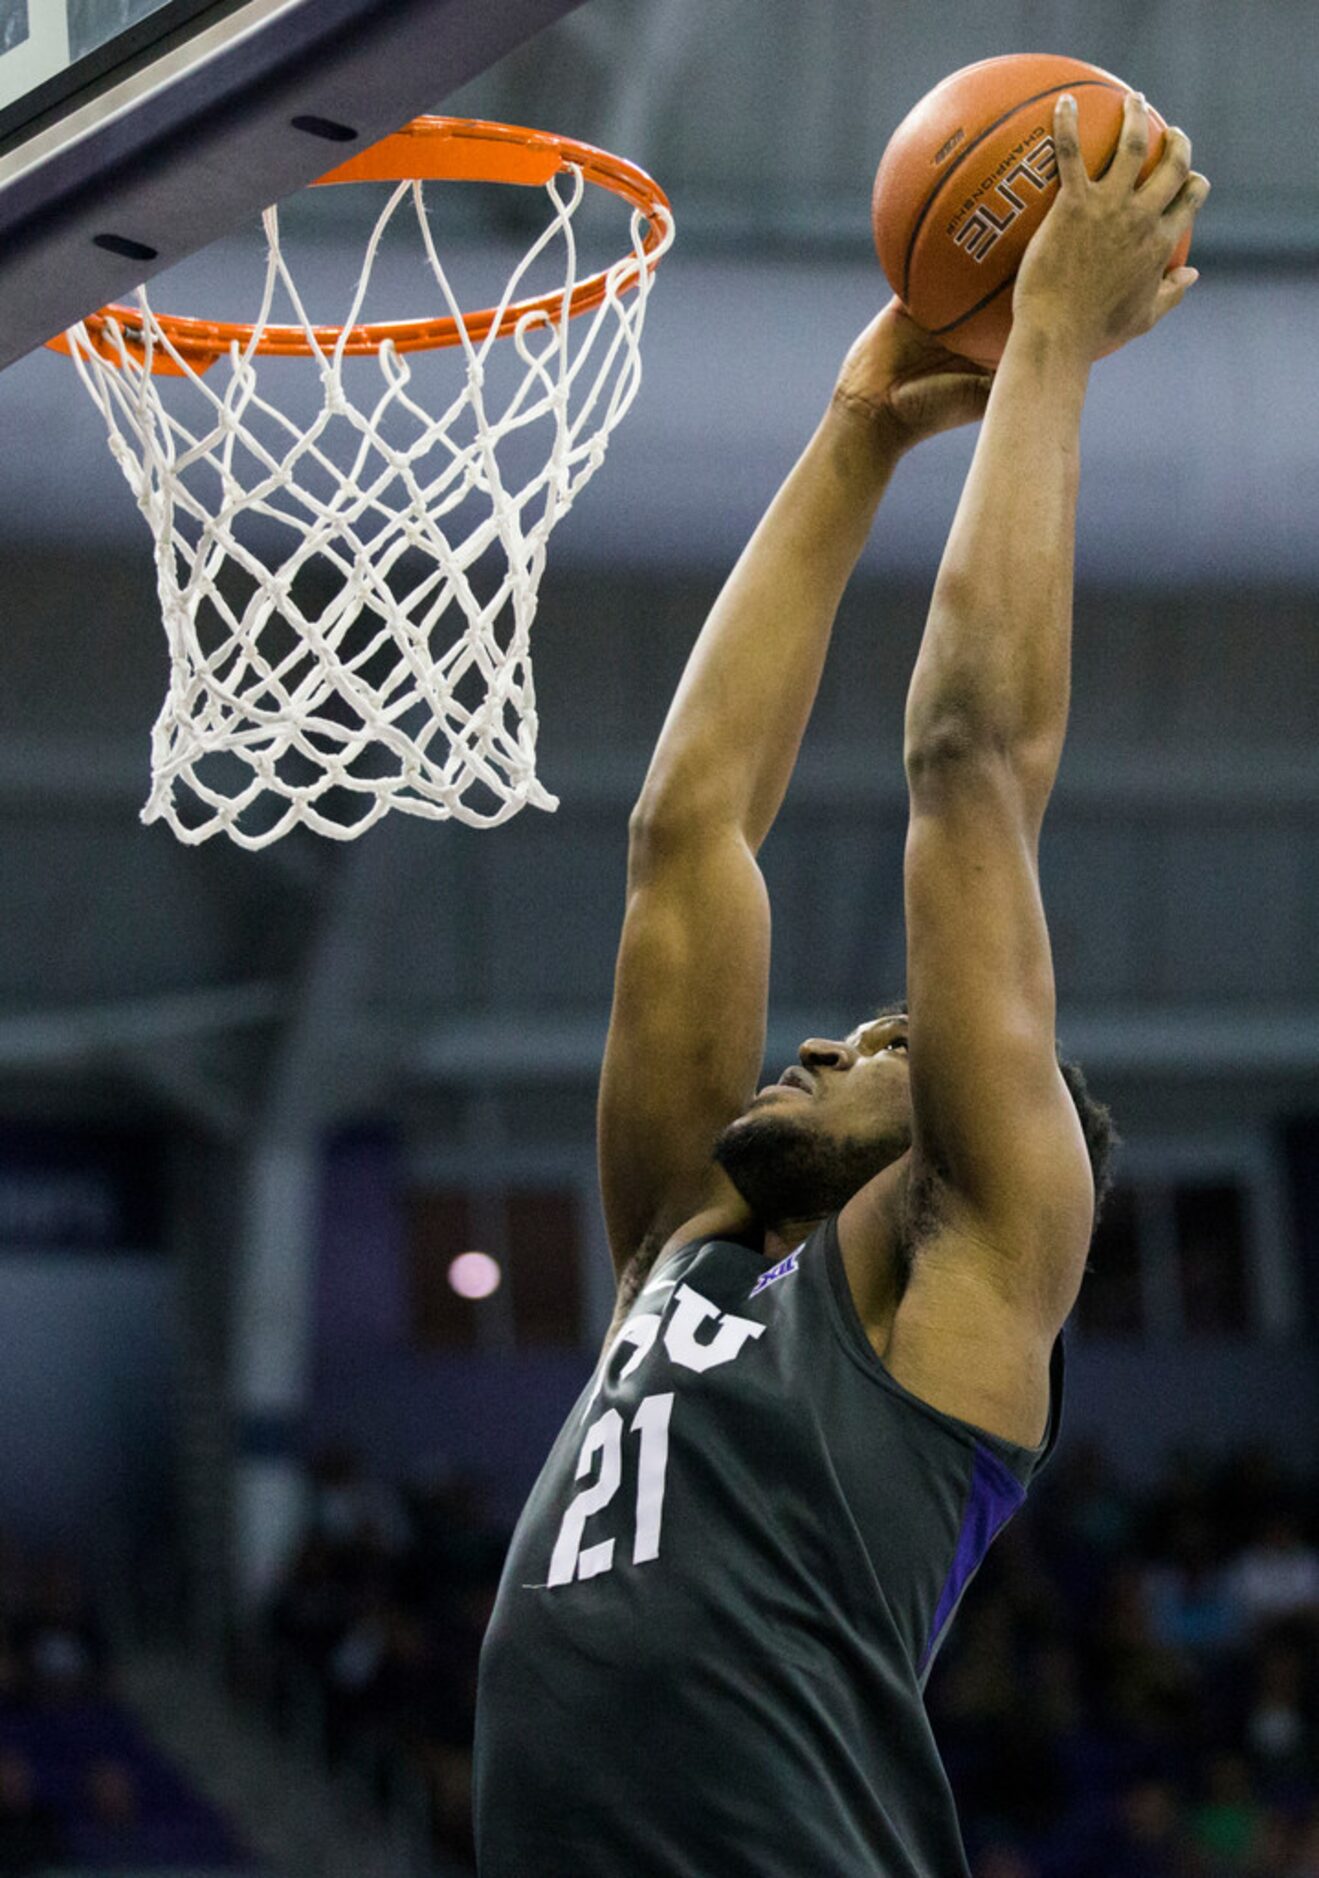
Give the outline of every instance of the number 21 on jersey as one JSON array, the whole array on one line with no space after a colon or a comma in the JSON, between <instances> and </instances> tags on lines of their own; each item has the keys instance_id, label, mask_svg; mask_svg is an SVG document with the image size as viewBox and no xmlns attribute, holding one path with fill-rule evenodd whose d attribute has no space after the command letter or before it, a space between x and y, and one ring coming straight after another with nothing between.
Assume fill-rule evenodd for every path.
<instances>
[{"instance_id":1,"label":"number 21 on jersey","mask_svg":"<svg viewBox=\"0 0 1319 1878\"><path fill-rule=\"evenodd\" d=\"M595 1399L616 1358L630 1344L633 1352L617 1371L620 1383L644 1362L662 1361L699 1374L734 1361L745 1346L764 1336L766 1325L721 1309L687 1284L680 1284L665 1313L638 1310L623 1324L605 1359L591 1399ZM590 1475L598 1452L599 1470L594 1482L576 1495L565 1512L551 1559L547 1583L551 1587L609 1572L615 1562L615 1541L613 1537L583 1546L586 1521L608 1506L620 1489L623 1471L624 1419L617 1408L609 1408L590 1426L579 1454L574 1477L579 1481ZM669 1447L669 1425L674 1399L673 1392L643 1396L626 1431L639 1441L633 1560L636 1565L658 1558Z\"/></svg>"},{"instance_id":2,"label":"number 21 on jersey","mask_svg":"<svg viewBox=\"0 0 1319 1878\"><path fill-rule=\"evenodd\" d=\"M622 1476L623 1417L612 1407L594 1423L583 1442L576 1469L577 1480L590 1473L597 1450L601 1456L598 1476L593 1485L576 1495L565 1514L550 1562L548 1585L555 1586L611 1570L614 1561L615 1541L612 1537L587 1547L581 1545L587 1518L604 1509L617 1493ZM639 1436L635 1530L631 1562L642 1563L658 1557L669 1446L669 1424L674 1398L671 1392L643 1397L632 1419L629 1433Z\"/></svg>"}]
</instances>

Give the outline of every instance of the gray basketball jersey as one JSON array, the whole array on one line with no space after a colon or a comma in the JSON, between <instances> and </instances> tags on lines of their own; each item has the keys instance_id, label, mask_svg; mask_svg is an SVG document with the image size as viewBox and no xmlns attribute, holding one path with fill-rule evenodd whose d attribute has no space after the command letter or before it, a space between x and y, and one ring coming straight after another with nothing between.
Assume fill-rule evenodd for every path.
<instances>
[{"instance_id":1,"label":"gray basketball jersey","mask_svg":"<svg viewBox=\"0 0 1319 1878\"><path fill-rule=\"evenodd\" d=\"M476 1735L475 1806L480 1878L955 1878L968 1872L953 1800L924 1709L924 1680L968 1583L1057 1439L1063 1386L1063 1340L1054 1345L1048 1430L1038 1449L1022 1448L941 1412L902 1388L877 1357L858 1319L831 1220L777 1266L734 1241L693 1242L663 1262L643 1289L556 1442L517 1526L482 1654Z\"/></svg>"}]
</instances>

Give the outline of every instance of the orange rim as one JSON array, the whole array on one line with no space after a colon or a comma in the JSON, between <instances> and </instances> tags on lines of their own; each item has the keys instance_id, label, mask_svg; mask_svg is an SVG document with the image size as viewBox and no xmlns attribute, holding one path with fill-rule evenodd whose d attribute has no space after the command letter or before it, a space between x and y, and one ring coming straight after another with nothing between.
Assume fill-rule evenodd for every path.
<instances>
[{"instance_id":1,"label":"orange rim","mask_svg":"<svg viewBox=\"0 0 1319 1878\"><path fill-rule=\"evenodd\" d=\"M586 181L611 191L648 219L642 250L648 272L653 272L672 227L671 205L661 187L637 165L573 138L481 120L423 116L328 172L313 186L417 180L474 180L540 187L572 166L579 167ZM349 355L377 354L388 341L400 353L459 345L464 331L473 342L482 342L496 325L497 306L463 316L362 324L348 328L342 351ZM256 329L249 323L211 321L165 314L152 317L186 363L203 372L236 344L246 350ZM84 323L96 352L113 364L119 361L119 348L107 329L113 321L121 330L128 352L141 364L146 356L139 309L114 303L87 317ZM336 349L346 329L337 325L312 326L315 346L302 326L266 326L253 349L258 355L305 356ZM561 290L510 304L498 320L498 336L510 335L528 314L540 313L556 322L565 309ZM571 319L600 305L616 265L581 280L567 300L566 313ZM157 348L151 361L155 372L178 376L180 368ZM72 351L62 334L47 343L56 350ZM639 263L619 290L635 287Z\"/></svg>"}]
</instances>

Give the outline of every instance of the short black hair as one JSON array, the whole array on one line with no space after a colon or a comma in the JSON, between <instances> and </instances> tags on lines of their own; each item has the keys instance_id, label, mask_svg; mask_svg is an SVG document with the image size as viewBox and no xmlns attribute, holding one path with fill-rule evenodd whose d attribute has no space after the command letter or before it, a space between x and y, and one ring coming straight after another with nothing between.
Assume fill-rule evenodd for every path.
<instances>
[{"instance_id":1,"label":"short black hair","mask_svg":"<svg viewBox=\"0 0 1319 1878\"><path fill-rule=\"evenodd\" d=\"M1058 1066L1078 1114L1090 1163L1094 1188L1094 1223L1097 1227L1104 1202L1113 1184L1113 1163L1120 1139L1109 1108L1090 1093L1085 1075L1080 1065L1063 1057L1060 1045L1056 1047ZM904 998L881 1004L874 1013L871 1021L908 1014L908 1004Z\"/></svg>"}]
</instances>

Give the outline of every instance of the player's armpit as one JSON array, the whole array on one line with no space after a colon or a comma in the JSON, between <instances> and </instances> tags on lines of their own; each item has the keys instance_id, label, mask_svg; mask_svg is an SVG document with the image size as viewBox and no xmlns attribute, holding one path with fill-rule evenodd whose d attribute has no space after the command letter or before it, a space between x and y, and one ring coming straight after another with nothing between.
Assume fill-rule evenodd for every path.
<instances>
[{"instance_id":1,"label":"player's armpit","mask_svg":"<svg viewBox=\"0 0 1319 1878\"><path fill-rule=\"evenodd\" d=\"M1056 1061L1054 975L1036 867L1041 797L1030 776L1009 754L989 746L909 764L911 811L905 864L910 1060L913 1111L912 1194L923 1215L919 1231L949 1230L966 1258L982 1265L999 1295L1032 1314L1040 1331L1056 1331L1075 1298L1091 1237L1094 1187L1080 1121Z\"/></svg>"},{"instance_id":2,"label":"player's armpit","mask_svg":"<svg viewBox=\"0 0 1319 1878\"><path fill-rule=\"evenodd\" d=\"M1036 1447L1045 1432L1049 1407L1051 1351L1056 1332L1040 1326L1037 1313L1022 1308L1018 1300L1003 1297L993 1276L993 1266L954 1231L925 1243L916 1255L910 1282L880 1351L889 1373L910 1392L945 1413L1024 1447Z\"/></svg>"},{"instance_id":3,"label":"player's armpit","mask_svg":"<svg viewBox=\"0 0 1319 1878\"><path fill-rule=\"evenodd\" d=\"M600 1092L599 1147L601 1184L610 1248L620 1273L644 1239L668 1235L716 1202L727 1206L731 1223L742 1202L712 1159L712 1145L720 1130L747 1107L763 1061L770 944L770 910L763 878L743 835L727 825L704 831L690 824L685 829L634 827L626 907Z\"/></svg>"}]
</instances>

